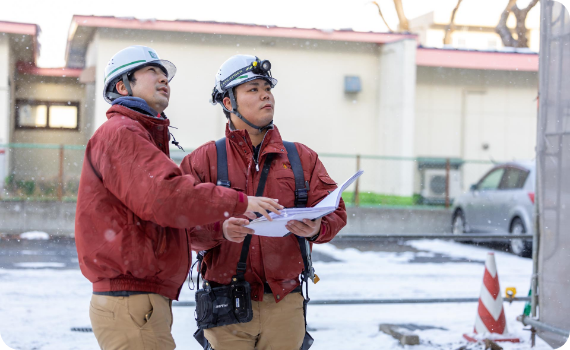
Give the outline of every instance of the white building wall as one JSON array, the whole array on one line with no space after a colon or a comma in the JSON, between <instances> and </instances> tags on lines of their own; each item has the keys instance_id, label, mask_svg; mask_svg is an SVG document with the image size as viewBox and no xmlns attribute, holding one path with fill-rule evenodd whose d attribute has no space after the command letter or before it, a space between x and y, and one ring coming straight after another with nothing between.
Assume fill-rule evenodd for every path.
<instances>
[{"instance_id":1,"label":"white building wall","mask_svg":"<svg viewBox=\"0 0 570 350\"><path fill-rule=\"evenodd\" d=\"M235 54L252 54L272 62L272 74L279 82L274 91L276 102L275 122L285 140L301 142L318 152L332 177L341 183L355 172L356 168L355 158L335 158L325 156L332 153L377 155L391 147L388 140L377 137L378 128L383 120L406 120L407 124L413 116L413 97L407 110L397 107L391 112L384 107L383 112L379 112L379 99L413 90L413 82L415 73L415 56L405 60L410 69L398 71L410 75L403 80L396 72L391 79L397 84L388 84L378 79L380 71L389 73L393 64L400 65L405 61L399 56L405 53L410 54L410 43L394 44L390 50L395 50L390 59L380 59L378 45L374 44L273 38L264 38L175 33L132 32L127 38L123 33L110 30L100 31L93 40L97 42L96 124L100 125L106 120L105 113L109 106L102 99L104 68L111 55L130 45L139 44L152 46L163 59L171 60L178 68L177 74L171 82L171 105L164 111L178 129L171 131L185 149L193 149L206 142L223 137L226 121L220 106L212 106L209 102L216 71L226 59ZM361 77L362 92L354 94L345 94L344 77L348 75ZM378 192L383 190L381 181L377 181L372 171L364 177L361 189ZM394 138L396 149L403 148L401 138ZM400 117L389 119L390 113L396 113ZM403 90L403 81L412 85ZM385 91L380 93L378 88L383 84Z\"/></svg>"},{"instance_id":2,"label":"white building wall","mask_svg":"<svg viewBox=\"0 0 570 350\"><path fill-rule=\"evenodd\" d=\"M537 74L533 72L464 70L441 68L418 67L417 72L416 101L415 152L418 157L455 157L467 160L504 161L534 159L536 139L537 87ZM469 185L476 182L492 165L467 163L463 168L463 190L468 189Z\"/></svg>"},{"instance_id":3,"label":"white building wall","mask_svg":"<svg viewBox=\"0 0 570 350\"><path fill-rule=\"evenodd\" d=\"M11 126L10 117L10 87L9 83L10 75L10 57L9 38L8 34L0 33L0 144L5 144L9 143L10 137L10 130ZM6 148L0 147L0 192L3 188L5 178L8 174L9 162L8 150Z\"/></svg>"},{"instance_id":4,"label":"white building wall","mask_svg":"<svg viewBox=\"0 0 570 350\"><path fill-rule=\"evenodd\" d=\"M102 100L104 69L110 57L128 45L139 44L154 47L161 57L175 63L179 70L171 83L172 91L170 107L165 111L178 130L171 130L187 151L224 135L225 119L221 107L208 104L214 82L214 74L222 63L233 54L253 54L272 61L274 77L280 81L274 91L276 102L275 122L285 139L304 143L319 153L331 176L341 182L356 170L355 158L330 157L329 154L391 156L409 159L418 156L505 160L533 157L537 79L536 73L463 70L420 67L415 67L415 42L410 40L380 46L373 44L302 40L296 39L225 36L204 34L131 31L126 34L121 30L99 29L89 46L87 62L95 61L97 72L95 87L95 128L106 120L105 113L110 106ZM361 190L406 196L419 192L414 179L417 164L412 161L362 159L361 166L366 172L361 181ZM360 76L363 90L356 94L345 94L343 78L347 75ZM489 165L465 166L464 188L477 179ZM481 149L484 143L490 144L488 150Z\"/></svg>"}]
</instances>

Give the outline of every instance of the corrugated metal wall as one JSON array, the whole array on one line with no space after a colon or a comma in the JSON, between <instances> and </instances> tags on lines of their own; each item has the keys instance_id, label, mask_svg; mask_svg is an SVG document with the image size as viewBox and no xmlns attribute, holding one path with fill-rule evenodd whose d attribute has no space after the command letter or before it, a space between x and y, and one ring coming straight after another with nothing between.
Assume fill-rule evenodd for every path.
<instances>
[{"instance_id":1,"label":"corrugated metal wall","mask_svg":"<svg viewBox=\"0 0 570 350\"><path fill-rule=\"evenodd\" d=\"M542 24L541 29L540 71L539 85L540 96L537 141L537 163L539 169L538 186L538 200L540 220L539 275L539 320L562 329L570 330L570 173L570 20L568 10L558 2L550 0L542 0L541 5ZM564 344L566 340L549 333L540 333L540 336L556 348Z\"/></svg>"}]
</instances>

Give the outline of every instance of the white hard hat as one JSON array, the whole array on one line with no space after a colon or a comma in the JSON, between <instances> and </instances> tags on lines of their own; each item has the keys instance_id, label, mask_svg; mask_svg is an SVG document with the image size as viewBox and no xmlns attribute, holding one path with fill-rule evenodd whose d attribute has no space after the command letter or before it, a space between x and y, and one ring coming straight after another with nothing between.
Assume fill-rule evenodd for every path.
<instances>
[{"instance_id":1,"label":"white hard hat","mask_svg":"<svg viewBox=\"0 0 570 350\"><path fill-rule=\"evenodd\" d=\"M123 77L123 75L130 72L141 68L148 65L156 65L162 68L166 74L169 82L173 78L176 72L176 68L174 64L169 61L160 59L155 50L149 47L140 45L135 45L126 48L120 51L113 56L108 63L105 69L104 89L103 93L105 101L109 103L118 96L113 91L114 84L116 84L118 78ZM109 85L113 82L113 86ZM124 83L129 84L128 81Z\"/></svg>"},{"instance_id":2,"label":"white hard hat","mask_svg":"<svg viewBox=\"0 0 570 350\"><path fill-rule=\"evenodd\" d=\"M271 64L268 60L261 61L256 56L246 55L234 55L222 64L215 77L215 86L212 95L212 104L218 103L222 104L223 97L228 90L234 87L255 79L263 79L269 82L272 88L276 85L278 81L270 75Z\"/></svg>"},{"instance_id":3,"label":"white hard hat","mask_svg":"<svg viewBox=\"0 0 570 350\"><path fill-rule=\"evenodd\" d=\"M219 103L226 112L234 114L248 125L253 128L263 131L272 127L273 121L264 126L258 126L252 123L239 112L236 99L233 90L234 87L256 79L264 79L274 88L278 81L271 76L271 63L267 60L261 60L255 56L247 55L235 55L223 63L215 77L215 86L212 93L211 104ZM227 95L230 99L232 110L227 109L223 103L223 99Z\"/></svg>"}]
</instances>

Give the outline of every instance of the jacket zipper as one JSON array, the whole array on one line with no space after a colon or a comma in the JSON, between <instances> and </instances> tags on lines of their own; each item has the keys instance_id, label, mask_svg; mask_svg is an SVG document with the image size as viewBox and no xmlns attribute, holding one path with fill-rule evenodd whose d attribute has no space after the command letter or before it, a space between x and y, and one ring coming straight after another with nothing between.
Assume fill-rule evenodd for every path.
<instances>
[{"instance_id":1,"label":"jacket zipper","mask_svg":"<svg viewBox=\"0 0 570 350\"><path fill-rule=\"evenodd\" d=\"M257 157L257 159L254 159L254 161L256 165L256 171L259 171L259 159L261 155L261 148L263 145L263 143L267 134L269 130L265 133L265 134L260 145L260 148Z\"/></svg>"}]
</instances>

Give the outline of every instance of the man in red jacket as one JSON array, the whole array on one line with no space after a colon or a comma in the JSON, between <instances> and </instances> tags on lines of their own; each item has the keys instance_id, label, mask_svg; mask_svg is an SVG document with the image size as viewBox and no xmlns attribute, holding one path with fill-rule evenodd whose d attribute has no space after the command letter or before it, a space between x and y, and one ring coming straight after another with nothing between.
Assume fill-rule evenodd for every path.
<instances>
[{"instance_id":1,"label":"man in red jacket","mask_svg":"<svg viewBox=\"0 0 570 350\"><path fill-rule=\"evenodd\" d=\"M214 350L287 349L300 349L305 333L303 306L299 277L304 265L297 236L304 237L312 243L325 243L330 241L346 223L347 217L344 204L341 200L338 210L320 219L289 222L287 227L294 235L278 238L253 235L250 243L245 280L250 284L253 307L253 321L205 329L204 334ZM254 195L258 186L265 160L270 154L273 158L268 174L264 195L279 199L279 203L286 207L295 207L295 179L287 153L277 127L273 125L275 101L271 91L277 82L271 75L269 61L260 61L256 56L236 55L227 60L221 67L216 77L216 86L212 95L213 101L221 104L228 119L225 145L227 153L228 179L232 188L248 195ZM196 227L191 230L192 249L198 251L207 250L203 263L206 267L205 279L213 286L228 285L235 274L244 238L255 232L245 226L250 222L237 214L213 224ZM311 208L337 187L314 151L302 144L295 143L309 190L307 206ZM198 148L183 160L181 167L183 174L192 174L199 183L217 183L217 157L216 144L212 141Z\"/></svg>"},{"instance_id":2,"label":"man in red jacket","mask_svg":"<svg viewBox=\"0 0 570 350\"><path fill-rule=\"evenodd\" d=\"M273 200L266 198L247 197L243 193L209 184L195 185L196 180L190 175L183 175L176 164L169 158L169 121L162 112L169 104L170 89L169 82L177 70L170 61L160 60L153 49L143 46L132 46L117 53L110 61L105 72L104 99L113 105L107 112L108 120L99 127L88 143L80 180L76 214L75 237L81 271L94 284L89 314L95 335L102 349L175 349L175 344L171 334L172 316L171 307L172 299L177 299L189 270L190 261L189 240L184 228L211 223L247 213L249 217L255 217L252 212L276 211L282 207Z\"/></svg>"}]
</instances>

